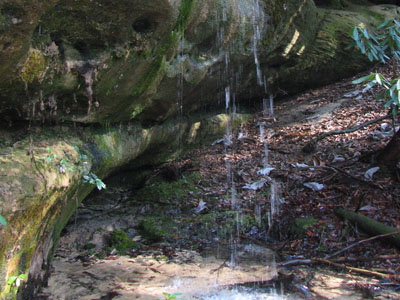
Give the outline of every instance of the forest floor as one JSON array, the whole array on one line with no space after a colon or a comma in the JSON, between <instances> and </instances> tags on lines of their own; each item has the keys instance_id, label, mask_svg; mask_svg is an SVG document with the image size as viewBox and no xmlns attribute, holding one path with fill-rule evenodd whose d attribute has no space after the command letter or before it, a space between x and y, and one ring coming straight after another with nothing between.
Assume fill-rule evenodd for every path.
<instances>
[{"instance_id":1,"label":"forest floor","mask_svg":"<svg viewBox=\"0 0 400 300\"><path fill-rule=\"evenodd\" d=\"M329 86L313 90L279 101L274 107L274 114L260 112L246 124L232 133L231 143L218 142L195 151L175 162L160 167L142 189L133 192L124 187L108 184L108 194L95 193L84 205L61 239L48 289L44 290L45 299L76 299L79 286L86 297L78 299L153 299L164 291L175 291L165 285L166 280L178 275L182 278L203 278L204 284L190 282L204 289L212 271L220 274L224 286L239 282L243 284L254 282L256 277L265 283L276 277L285 282L291 295L288 299L322 299L400 299L400 251L387 240L377 239L360 243L369 237L354 225L337 216L336 210L341 207L356 212L400 230L400 184L395 174L387 169L371 161L369 154L383 148L390 141L391 120L381 121L351 133L332 135L318 142L307 153L302 150L311 140L324 133L349 128L386 115L388 111L376 99L376 90L363 91L363 87L354 85L347 79ZM94 228L103 228L106 234L116 229L124 229L141 246L120 257L117 251L87 252L88 241L97 249L104 248L103 236L95 238ZM262 258L256 257L257 264L246 262L240 273L233 275L235 255L250 244L256 247L274 250L273 260L264 250ZM95 218L94 202L98 207L102 196L108 207L103 219L91 225L92 233L85 238L83 232L90 232L82 223ZM217 244L231 254L219 254L220 261L214 261L205 269L197 269L203 264L199 255L214 250ZM273 273L260 279L256 265L267 259L263 256L269 256L268 260L277 262ZM138 269L133 273L142 278L140 283L128 280L130 275L116 267L127 264L131 270L135 262ZM130 199L129 209L120 202L114 204L118 188L118 197ZM107 265L115 271L110 277L104 276ZM230 276L238 276L224 281L223 269L227 269ZM68 291L76 290L74 296L61 298ZM186 293L186 284L181 283L177 290ZM152 222L142 216L147 214L153 217ZM117 181L121 182L124 175L119 173ZM149 288L152 280L158 289ZM110 204L110 194L114 194L114 202ZM351 245L351 249L333 255ZM116 208L123 208L119 212L111 213ZM93 292L100 286L104 286L101 291ZM160 177L168 181L160 184ZM157 186L157 194L150 190ZM164 268L174 266L172 271ZM156 228L148 229L149 224Z\"/></svg>"}]
</instances>

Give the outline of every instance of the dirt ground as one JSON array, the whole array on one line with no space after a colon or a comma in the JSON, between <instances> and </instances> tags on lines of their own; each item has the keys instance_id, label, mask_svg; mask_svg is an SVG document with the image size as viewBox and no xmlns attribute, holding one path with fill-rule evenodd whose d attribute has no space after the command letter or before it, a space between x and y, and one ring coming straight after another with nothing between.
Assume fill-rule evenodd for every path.
<instances>
[{"instance_id":1,"label":"dirt ground","mask_svg":"<svg viewBox=\"0 0 400 300\"><path fill-rule=\"evenodd\" d=\"M43 290L43 299L162 299L162 293L181 292L184 299L400 299L400 257L397 248L387 241L379 239L359 244L337 255L332 254L369 237L354 225L339 218L335 212L340 207L360 213L384 224L400 229L400 183L392 171L373 162L369 154L383 148L391 138L391 120L382 121L351 133L330 136L318 142L308 151L303 151L304 146L320 134L335 130L343 130L386 115L382 103L375 100L376 91L363 91L363 86L354 86L350 79L279 101L275 104L273 116L269 110L257 113L253 119L233 132L231 136L195 151L175 162L159 167L141 189L133 188L127 172L109 180L107 192L91 194L66 229L57 251L48 287ZM111 248L108 241L111 232L117 229L124 230L140 246L123 254ZM168 233L161 233L154 239L145 236L144 222L150 217L167 228ZM253 284L251 293L245 296L239 291L221 296L221 292L249 286ZM349 267L365 270L364 275ZM89 244L95 248L89 250L84 246ZM265 293L273 287L274 293Z\"/></svg>"}]
</instances>

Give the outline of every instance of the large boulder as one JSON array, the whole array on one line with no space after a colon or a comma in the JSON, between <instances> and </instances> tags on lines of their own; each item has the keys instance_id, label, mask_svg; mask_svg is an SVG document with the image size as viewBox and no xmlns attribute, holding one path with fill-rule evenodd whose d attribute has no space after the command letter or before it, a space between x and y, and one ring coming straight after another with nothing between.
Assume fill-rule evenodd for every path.
<instances>
[{"instance_id":1,"label":"large boulder","mask_svg":"<svg viewBox=\"0 0 400 300\"><path fill-rule=\"evenodd\" d=\"M211 134L222 136L230 120L225 117L197 118L185 116L204 107L228 105L231 99L239 100L260 97L283 90L291 93L330 82L365 68L367 61L344 50L348 40L347 34L353 26L371 26L397 14L397 6L354 5L347 1L317 1L317 7L312 0L119 0L3 0L0 5L0 121L0 137L9 136L9 141L0 139L0 214L7 219L9 225L0 227L0 299L6 299L16 292L6 283L12 276L29 275L25 294L28 300L44 280L49 261L61 230L76 208L93 187L81 179L101 179L127 165L131 168L145 164L153 165L172 158L181 148L190 149ZM41 128L34 126L39 122L45 125Z\"/></svg>"},{"instance_id":2,"label":"large boulder","mask_svg":"<svg viewBox=\"0 0 400 300\"><path fill-rule=\"evenodd\" d=\"M4 0L1 8L0 25L0 117L11 122L20 120L67 121L90 123L104 123L126 121L132 118L151 123L163 121L178 112L183 104L184 113L218 102L216 95L222 90L220 86L230 86L239 99L259 96L264 93L265 88L255 88L255 82L267 84L269 93L278 89L293 92L309 87L330 82L365 66L365 60L352 58L343 50L348 42L348 31L353 26L375 24L383 18L374 7L359 7L351 5L341 11L326 8L330 3L343 1L318 1L324 8L319 10L312 0L281 0L275 1L253 0L152 0L91 1L57 0Z\"/></svg>"}]
</instances>

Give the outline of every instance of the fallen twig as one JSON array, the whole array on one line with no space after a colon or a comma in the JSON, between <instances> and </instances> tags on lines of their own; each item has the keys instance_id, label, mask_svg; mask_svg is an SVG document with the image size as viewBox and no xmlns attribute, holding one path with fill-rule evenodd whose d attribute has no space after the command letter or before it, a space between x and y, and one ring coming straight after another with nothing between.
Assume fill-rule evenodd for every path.
<instances>
[{"instance_id":1,"label":"fallen twig","mask_svg":"<svg viewBox=\"0 0 400 300\"><path fill-rule=\"evenodd\" d=\"M366 257L343 257L331 260L337 263L352 262L366 262L383 260L400 259L399 255L380 255L382 256Z\"/></svg>"},{"instance_id":2,"label":"fallen twig","mask_svg":"<svg viewBox=\"0 0 400 300\"><path fill-rule=\"evenodd\" d=\"M277 267L286 267L298 265L309 265L314 264L317 262L312 259L294 259L296 260L292 260L284 262L277 264Z\"/></svg>"},{"instance_id":3,"label":"fallen twig","mask_svg":"<svg viewBox=\"0 0 400 300\"><path fill-rule=\"evenodd\" d=\"M330 259L354 247L363 243L367 242L380 238L391 236L396 234L400 234L400 232L390 232L392 233L387 233L371 237L370 238L359 241L349 246L334 253L325 257L325 259Z\"/></svg>"},{"instance_id":4,"label":"fallen twig","mask_svg":"<svg viewBox=\"0 0 400 300\"><path fill-rule=\"evenodd\" d=\"M280 267L284 267L298 265L308 265L320 263L327 264L338 268L343 269L361 274L382 278L388 279L392 278L392 275L374 271L372 271L364 269L352 267L332 261L327 259L321 258L310 258L312 259L294 260L278 264L277 266Z\"/></svg>"},{"instance_id":5,"label":"fallen twig","mask_svg":"<svg viewBox=\"0 0 400 300\"><path fill-rule=\"evenodd\" d=\"M377 272L359 268L352 267L342 264L336 263L332 261L326 259L320 258L313 258L312 260L326 264L332 265L332 266L343 269L361 274L372 276L380 278L390 279L392 276L388 274Z\"/></svg>"},{"instance_id":6,"label":"fallen twig","mask_svg":"<svg viewBox=\"0 0 400 300\"><path fill-rule=\"evenodd\" d=\"M224 268L224 267L228 267L228 268L230 267L226 264L229 259L228 257L220 266L214 269L210 270L211 275L212 274L216 272L218 272Z\"/></svg>"},{"instance_id":7,"label":"fallen twig","mask_svg":"<svg viewBox=\"0 0 400 300\"><path fill-rule=\"evenodd\" d=\"M391 117L390 115L386 115L373 120L368 121L356 126L342 130L335 130L328 132L322 134L313 139L304 146L302 150L303 152L308 153L312 152L314 150L316 143L330 136L343 134L350 133L354 132L368 126L382 121L388 119L392 118Z\"/></svg>"},{"instance_id":8,"label":"fallen twig","mask_svg":"<svg viewBox=\"0 0 400 300\"><path fill-rule=\"evenodd\" d=\"M368 261L388 260L389 259L399 259L400 257L397 255L384 255L382 256L366 257L362 257L352 258L346 257L330 260L331 261L335 263L355 262ZM310 265L318 263L318 261L313 258L309 259L297 259L284 262L277 264L278 267L286 267L298 265Z\"/></svg>"}]
</instances>

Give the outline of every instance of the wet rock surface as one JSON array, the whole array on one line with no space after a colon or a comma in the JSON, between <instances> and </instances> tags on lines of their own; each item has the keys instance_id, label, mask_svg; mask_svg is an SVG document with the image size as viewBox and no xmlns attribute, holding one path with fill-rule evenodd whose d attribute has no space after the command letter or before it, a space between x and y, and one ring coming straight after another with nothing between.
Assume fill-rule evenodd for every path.
<instances>
[{"instance_id":1,"label":"wet rock surface","mask_svg":"<svg viewBox=\"0 0 400 300\"><path fill-rule=\"evenodd\" d=\"M267 81L272 93L295 92L318 85L326 84L364 68L367 62L359 57L352 56L344 50L349 40L348 31L358 24L376 24L384 14L388 17L396 15L396 7L391 5L361 7L351 3L338 9L327 4L320 7L310 0L270 1L236 0L179 1L155 0L150 2L142 0L113 2L108 0L76 1L5 0L0 12L0 115L8 121L35 120L44 122L69 121L88 123L125 122L132 118L148 123L161 122L179 113L176 103L179 83L185 87L181 95L186 113L216 104L216 96L220 91L219 82L226 77L236 77L238 99L263 96L263 90L253 83ZM228 62L232 68L230 74L222 69Z\"/></svg>"}]
</instances>

